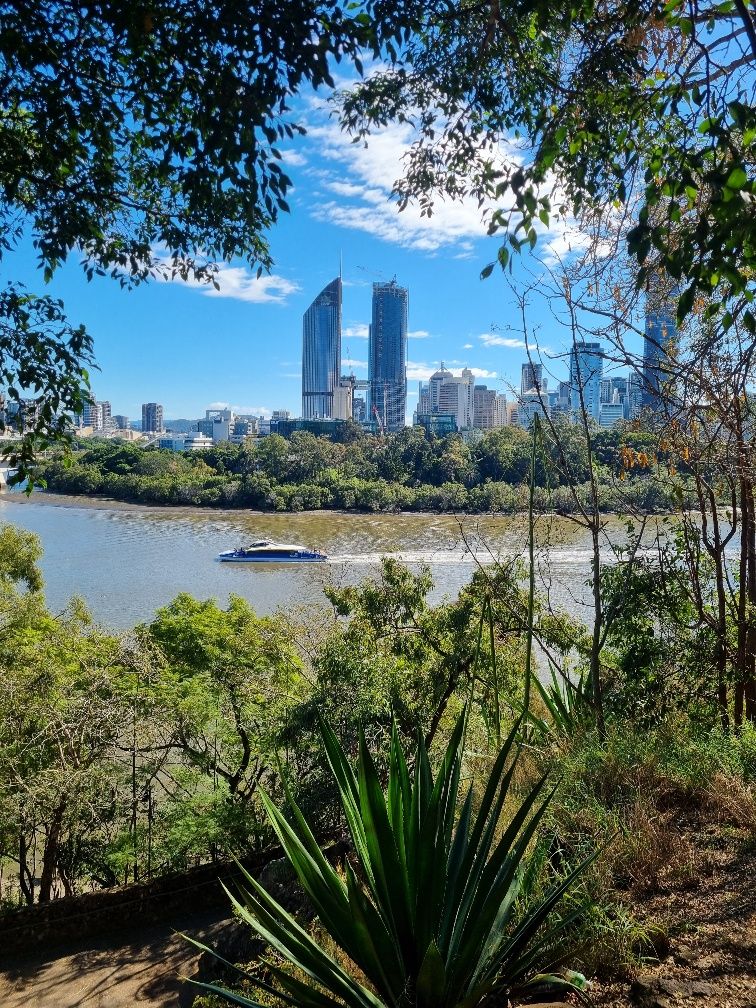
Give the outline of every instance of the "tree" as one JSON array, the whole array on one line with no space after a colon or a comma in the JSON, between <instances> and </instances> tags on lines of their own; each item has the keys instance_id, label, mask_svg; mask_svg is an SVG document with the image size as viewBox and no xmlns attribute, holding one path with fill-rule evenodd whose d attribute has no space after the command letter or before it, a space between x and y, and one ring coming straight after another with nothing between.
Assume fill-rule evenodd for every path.
<instances>
[{"instance_id":1,"label":"tree","mask_svg":"<svg viewBox=\"0 0 756 1008\"><path fill-rule=\"evenodd\" d=\"M751 306L756 249L751 221L755 190L756 118L753 66L756 56L756 23L749 0L674 0L664 5L648 0L632 5L617 2L547 3L458 2L428 7L422 31L413 32L385 68L342 96L342 121L359 138L391 121L410 122L418 133L395 189L402 206L415 199L429 215L437 198L476 197L489 211L489 232L506 232L498 262L506 268L512 251L537 244L539 230L558 217L599 214L609 205L630 219L626 237L637 264L638 287L660 270L678 284L680 318L689 314L697 291L711 298L712 313L726 305L731 318L740 315L752 333L756 324Z\"/></svg>"},{"instance_id":2,"label":"tree","mask_svg":"<svg viewBox=\"0 0 756 1008\"><path fill-rule=\"evenodd\" d=\"M250 3L223 0L211 8L168 0L128 6L107 0L87 7L73 2L11 0L0 7L0 257L10 253L23 236L31 236L44 281L72 254L79 256L86 276L109 275L126 287L158 274L212 280L215 261L239 257L264 269L272 265L265 232L284 210L290 181L282 167L280 145L304 130L288 103L302 86L333 87L332 62L346 60L359 71L363 54L378 55L414 23L421 5L413 0L390 4L377 0L346 6L334 0ZM61 436L87 394L92 345L83 328L68 325L60 302L33 296L11 281L0 293L0 379L9 385L12 400L33 394L35 407L18 427L22 445L13 453L22 475L32 471L36 448Z\"/></svg>"},{"instance_id":3,"label":"tree","mask_svg":"<svg viewBox=\"0 0 756 1008\"><path fill-rule=\"evenodd\" d=\"M18 863L18 888L26 902L49 902L58 883L67 895L73 893L78 878L93 861L93 848L115 818L127 769L117 746L128 712L128 700L118 688L119 640L95 629L83 605L74 602L67 611L56 618L47 612L38 593L3 599L3 615L7 624L0 639L0 832L4 856Z\"/></svg>"},{"instance_id":4,"label":"tree","mask_svg":"<svg viewBox=\"0 0 756 1008\"><path fill-rule=\"evenodd\" d=\"M226 795L233 802L251 805L259 784L268 772L277 737L290 706L299 698L301 662L290 641L289 631L282 621L271 617L257 617L245 600L232 595L227 610L220 609L214 601L200 602L183 593L168 606L159 610L147 633L162 654L163 666L151 689L154 703L162 709L166 735L160 747L176 754L204 776L223 783Z\"/></svg>"}]
</instances>

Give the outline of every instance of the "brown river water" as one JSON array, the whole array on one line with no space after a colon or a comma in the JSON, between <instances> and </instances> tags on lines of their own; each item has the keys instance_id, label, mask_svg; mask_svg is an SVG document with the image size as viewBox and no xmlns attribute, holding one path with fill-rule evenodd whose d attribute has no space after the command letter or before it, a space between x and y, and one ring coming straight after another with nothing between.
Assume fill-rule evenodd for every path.
<instances>
[{"instance_id":1,"label":"brown river water","mask_svg":"<svg viewBox=\"0 0 756 1008\"><path fill-rule=\"evenodd\" d=\"M323 584L356 584L375 574L382 556L393 556L416 570L427 564L434 579L433 601L455 597L479 564L493 563L498 557L524 556L527 548L527 516L460 516L428 514L369 514L333 512L274 513L150 507L36 493L29 497L7 490L0 493L0 519L37 533L45 549L42 564L48 607L59 612L73 594L83 597L99 624L122 629L150 619L157 608L168 603L181 591L202 599L213 597L225 605L230 592L246 598L260 614L323 603ZM539 518L537 567L539 587L549 590L554 603L586 621L590 619L589 589L590 551L586 531L563 516ZM216 561L217 553L257 538L300 544L328 553L329 562L309 564L229 564ZM624 520L609 516L606 521L607 540L623 541Z\"/></svg>"}]
</instances>

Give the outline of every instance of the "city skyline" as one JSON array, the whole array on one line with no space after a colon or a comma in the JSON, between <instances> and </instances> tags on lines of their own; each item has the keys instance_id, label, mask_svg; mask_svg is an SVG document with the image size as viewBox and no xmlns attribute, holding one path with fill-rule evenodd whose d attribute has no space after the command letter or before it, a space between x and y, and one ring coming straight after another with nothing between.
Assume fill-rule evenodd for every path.
<instances>
[{"instance_id":1,"label":"city skyline","mask_svg":"<svg viewBox=\"0 0 756 1008\"><path fill-rule=\"evenodd\" d=\"M91 376L99 398L111 401L118 412L137 418L143 401L161 400L167 419L200 416L206 408L230 406L267 414L280 407L298 414L301 407L302 319L315 294L332 281L342 259L342 372L367 380L371 285L397 276L411 292L412 303L407 338L408 417L416 406L416 382L429 379L443 361L456 370L469 367L477 379L500 390L518 387L525 344L521 314L509 287L522 278L530 290L542 266L528 253L513 257L511 276L497 270L483 282L480 271L496 257L500 239L489 237L482 210L474 200L440 202L428 216L415 204L400 212L391 192L411 143L411 129L399 125L388 128L366 146L353 144L332 119L329 108L315 96L300 107L308 135L293 138L282 150L282 166L293 182L290 209L268 233L274 265L270 274L257 275L256 265L237 260L218 264L215 287L168 276L125 291L109 277L85 278L76 249L47 284L42 285L31 241L4 256L4 267L31 291L62 299L71 322L85 324L93 336L98 366ZM563 354L567 332L555 324L547 298L535 295L529 308L528 327L551 352ZM548 267L582 245L575 224L564 220L543 231L536 251ZM566 357L552 365L566 379Z\"/></svg>"}]
</instances>

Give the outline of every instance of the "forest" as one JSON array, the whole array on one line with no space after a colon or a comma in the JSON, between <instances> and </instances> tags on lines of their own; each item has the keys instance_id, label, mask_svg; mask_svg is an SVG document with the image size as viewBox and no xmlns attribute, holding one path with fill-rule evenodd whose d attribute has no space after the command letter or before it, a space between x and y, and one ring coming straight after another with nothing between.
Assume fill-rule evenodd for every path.
<instances>
[{"instance_id":1,"label":"forest","mask_svg":"<svg viewBox=\"0 0 756 1008\"><path fill-rule=\"evenodd\" d=\"M439 439L416 427L381 438L362 433L356 424L350 438L342 444L307 432L295 432L287 439L275 433L247 447L221 443L208 450L183 453L114 441L81 441L74 452L40 462L37 479L53 493L101 496L140 503L285 511L336 509L365 511L510 512L527 510L532 433L513 426L487 432L471 445L455 434ZM538 443L536 482L538 508L564 512L574 509L573 488L587 501L592 463L596 468L603 511L665 511L690 492L689 466L652 433L634 429L584 432L579 425L558 419L543 430Z\"/></svg>"}]
</instances>

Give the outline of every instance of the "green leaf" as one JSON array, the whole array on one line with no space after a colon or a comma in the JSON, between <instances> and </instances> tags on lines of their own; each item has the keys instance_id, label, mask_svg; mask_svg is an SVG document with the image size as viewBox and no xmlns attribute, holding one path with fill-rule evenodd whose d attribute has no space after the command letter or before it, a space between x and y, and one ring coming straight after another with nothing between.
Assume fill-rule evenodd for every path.
<instances>
[{"instance_id":1,"label":"green leaf","mask_svg":"<svg viewBox=\"0 0 756 1008\"><path fill-rule=\"evenodd\" d=\"M741 190L747 185L747 174L742 166L738 166L732 170L728 176L726 183L727 187L734 190Z\"/></svg>"}]
</instances>

